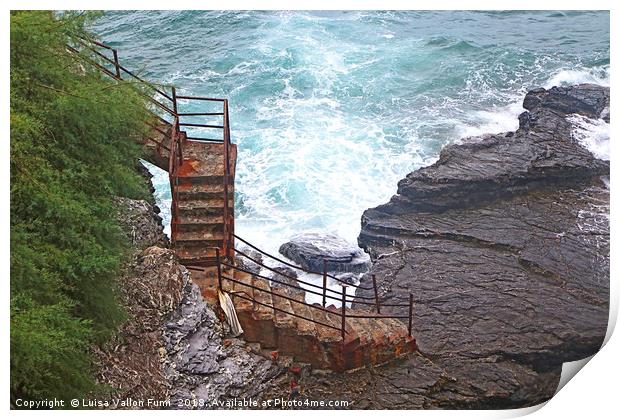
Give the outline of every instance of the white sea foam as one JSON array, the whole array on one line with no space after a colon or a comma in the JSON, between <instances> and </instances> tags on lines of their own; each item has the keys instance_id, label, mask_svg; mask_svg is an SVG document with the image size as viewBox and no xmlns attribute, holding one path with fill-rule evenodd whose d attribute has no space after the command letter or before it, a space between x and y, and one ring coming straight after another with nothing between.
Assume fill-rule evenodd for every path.
<instances>
[{"instance_id":1,"label":"white sea foam","mask_svg":"<svg viewBox=\"0 0 620 420\"><path fill-rule=\"evenodd\" d=\"M511 103L508 105L494 108L494 109L478 111L474 112L474 116L478 123L474 125L470 125L462 126L458 131L459 135L463 138L488 134L493 134L511 131L515 131L519 127L518 119L518 115L524 111L521 101Z\"/></svg>"},{"instance_id":2,"label":"white sea foam","mask_svg":"<svg viewBox=\"0 0 620 420\"><path fill-rule=\"evenodd\" d=\"M238 167L237 190L245 208L238 214L237 225L247 238L254 238L273 252L292 235L308 229L319 228L338 234L354 244L359 233L359 218L365 209L386 201L393 194L396 183L416 162L415 148L397 151L386 146L382 130L375 122L351 118L347 121L346 116L331 107L323 109L329 112L317 112L314 107L313 125L301 125L294 115L305 115L306 103L302 100L292 100L280 105L292 108L290 126L259 130L245 135L261 137L261 148L240 149L239 161L245 163Z\"/></svg>"},{"instance_id":3,"label":"white sea foam","mask_svg":"<svg viewBox=\"0 0 620 420\"><path fill-rule=\"evenodd\" d=\"M588 83L598 84L604 86L609 86L610 82L609 65L592 69L561 69L554 73L552 77L551 76L544 87L548 89L554 86L561 86Z\"/></svg>"},{"instance_id":4,"label":"white sea foam","mask_svg":"<svg viewBox=\"0 0 620 420\"><path fill-rule=\"evenodd\" d=\"M583 146L589 150L594 156L600 159L610 161L610 124L602 119L591 119L581 115L574 114L566 118L573 125L572 134L574 139L578 141Z\"/></svg>"},{"instance_id":5,"label":"white sea foam","mask_svg":"<svg viewBox=\"0 0 620 420\"><path fill-rule=\"evenodd\" d=\"M168 172L163 170L152 164L141 159L141 163L148 169L152 176L151 180L155 190L154 197L157 204L161 211L160 215L163 219L164 231L166 235L170 236L171 210L171 199Z\"/></svg>"}]
</instances>

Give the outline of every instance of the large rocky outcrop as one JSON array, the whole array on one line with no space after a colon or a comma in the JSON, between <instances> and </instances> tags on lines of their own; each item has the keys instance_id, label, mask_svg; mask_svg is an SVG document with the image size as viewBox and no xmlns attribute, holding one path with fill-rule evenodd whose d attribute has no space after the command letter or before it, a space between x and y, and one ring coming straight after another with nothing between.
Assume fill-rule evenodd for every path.
<instances>
[{"instance_id":1,"label":"large rocky outcrop","mask_svg":"<svg viewBox=\"0 0 620 420\"><path fill-rule=\"evenodd\" d=\"M403 303L412 292L415 300L413 329L420 352L376 369L366 369L345 375L309 376L304 379L304 396L313 399L341 399L354 408L507 408L533 405L549 399L557 388L563 362L587 357L598 350L606 332L609 296L609 188L604 179L609 173L609 162L597 159L573 138L572 114L609 121L609 89L592 85L535 90L527 94L517 132L468 138L443 150L436 164L414 171L399 183L398 194L386 204L364 212L359 243L372 257L372 272L380 282L380 298L383 303ZM361 284L370 286L370 275L364 275ZM370 296L359 288L358 295Z\"/></svg>"},{"instance_id":2,"label":"large rocky outcrop","mask_svg":"<svg viewBox=\"0 0 620 420\"><path fill-rule=\"evenodd\" d=\"M411 291L415 300L414 331L421 353L378 373L372 380L373 393L392 388L396 392L384 401L391 407L433 406L452 407L509 407L530 405L549 399L555 390L563 362L583 358L596 352L601 346L607 327L609 292L609 188L603 178L609 174L609 162L597 159L573 138L569 115L578 114L591 118L609 118L609 88L592 85L533 90L524 99L525 112L519 117L520 128L515 132L469 138L443 149L437 163L409 174L398 184L398 193L388 203L364 212L359 243L373 258L373 272L381 283L381 301L388 303L405 302ZM369 286L369 276L363 277L362 284ZM370 402L372 406L382 406L384 402Z\"/></svg>"}]
</instances>

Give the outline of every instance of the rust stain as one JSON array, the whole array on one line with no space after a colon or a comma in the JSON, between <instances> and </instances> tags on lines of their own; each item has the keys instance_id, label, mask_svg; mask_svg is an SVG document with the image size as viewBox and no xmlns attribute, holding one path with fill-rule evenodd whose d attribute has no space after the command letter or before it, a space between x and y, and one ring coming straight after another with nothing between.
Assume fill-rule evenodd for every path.
<instances>
[{"instance_id":1,"label":"rust stain","mask_svg":"<svg viewBox=\"0 0 620 420\"><path fill-rule=\"evenodd\" d=\"M183 163L178 169L178 176L191 176L192 174L197 172L201 165L200 161L196 159L186 158Z\"/></svg>"}]
</instances>

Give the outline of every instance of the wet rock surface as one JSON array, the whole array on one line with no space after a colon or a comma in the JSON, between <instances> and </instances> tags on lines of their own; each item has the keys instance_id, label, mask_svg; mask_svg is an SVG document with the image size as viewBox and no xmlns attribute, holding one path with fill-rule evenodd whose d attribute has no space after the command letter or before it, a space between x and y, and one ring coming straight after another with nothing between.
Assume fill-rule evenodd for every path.
<instances>
[{"instance_id":1,"label":"wet rock surface","mask_svg":"<svg viewBox=\"0 0 620 420\"><path fill-rule=\"evenodd\" d=\"M553 88L548 91L537 89L527 94L523 105L530 110L519 115L520 127L517 132L482 136L463 139L461 143L448 146L442 150L438 161L434 164L411 173L398 183L398 194L391 199L389 203L367 211L363 217L363 221L372 217L372 212L392 214L401 214L413 211L424 212L436 212L458 208L478 207L483 201L493 201L513 195L524 194L535 188L570 186L585 182L592 178L609 173L609 162L597 159L586 149L572 139L572 125L566 118L570 113L592 117L595 111L600 113L609 108L609 88L592 85L581 85L573 88Z\"/></svg>"},{"instance_id":2,"label":"wet rock surface","mask_svg":"<svg viewBox=\"0 0 620 420\"><path fill-rule=\"evenodd\" d=\"M299 292L300 283L297 280L298 276L296 271L290 267L284 266L276 266L272 267L275 271L269 271L267 276L272 280L270 283L271 287L277 289L281 289L286 292L295 294Z\"/></svg>"},{"instance_id":3,"label":"wet rock surface","mask_svg":"<svg viewBox=\"0 0 620 420\"><path fill-rule=\"evenodd\" d=\"M323 261L327 261L327 268L328 272L332 272L343 273L347 272L360 273L367 271L370 267L370 263L366 255L358 248L350 244L345 240L335 235L322 233L308 232L292 237L289 242L283 243L279 249L281 254L295 262L307 270L319 272L323 272Z\"/></svg>"},{"instance_id":4,"label":"wet rock surface","mask_svg":"<svg viewBox=\"0 0 620 420\"><path fill-rule=\"evenodd\" d=\"M523 101L527 111L519 117L520 127L515 133L474 137L444 148L437 163L412 173L399 183L398 194L386 204L364 212L359 243L371 256L382 303L405 303L410 292L415 296L413 329L420 353L381 368L318 380L307 386L308 394L319 398L331 389L360 408L413 408L436 407L473 408L518 407L533 405L551 398L558 384L562 362L585 358L600 349L606 330L609 303L609 189L603 178L609 174L609 162L597 159L573 139L568 115L579 114L594 118L608 118L609 88L589 85L531 91ZM371 286L369 275L361 277L362 285ZM370 297L369 292L357 289L357 294ZM384 312L399 312L386 306Z\"/></svg>"},{"instance_id":5,"label":"wet rock surface","mask_svg":"<svg viewBox=\"0 0 620 420\"><path fill-rule=\"evenodd\" d=\"M353 273L344 273L336 276L336 277L342 285L349 285L356 286L360 283L358 275L357 275Z\"/></svg>"},{"instance_id":6,"label":"wet rock surface","mask_svg":"<svg viewBox=\"0 0 620 420\"><path fill-rule=\"evenodd\" d=\"M204 301L197 286L186 275L181 303L170 315L165 324L163 336L165 345L164 368L165 375L171 384L170 400L173 408L227 408L210 405L216 401L223 403L230 399L258 398L263 390L270 386L269 381L282 373L282 367L262 355L255 352L242 340L226 337L227 328L217 316L212 307ZM184 405L185 400L208 401L208 405L188 406Z\"/></svg>"},{"instance_id":7,"label":"wet rock surface","mask_svg":"<svg viewBox=\"0 0 620 420\"><path fill-rule=\"evenodd\" d=\"M115 201L118 206L118 219L125 233L137 249L143 249L149 246L158 245L156 246L167 247L169 243L167 236L163 232L162 218L159 216L160 210L157 206L144 200L135 200L123 197L116 197Z\"/></svg>"},{"instance_id":8,"label":"wet rock surface","mask_svg":"<svg viewBox=\"0 0 620 420\"><path fill-rule=\"evenodd\" d=\"M238 254L236 256L236 264L238 268L247 272L256 273L260 273L262 268L260 264L262 264L262 256L260 253L247 249L243 249L242 252L249 256L249 258L245 256Z\"/></svg>"}]
</instances>

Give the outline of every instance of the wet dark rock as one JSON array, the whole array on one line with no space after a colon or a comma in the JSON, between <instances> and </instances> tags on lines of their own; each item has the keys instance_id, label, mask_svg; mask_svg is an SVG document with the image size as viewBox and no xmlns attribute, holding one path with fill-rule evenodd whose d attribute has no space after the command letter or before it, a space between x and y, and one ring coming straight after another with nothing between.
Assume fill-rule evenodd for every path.
<instances>
[{"instance_id":1,"label":"wet dark rock","mask_svg":"<svg viewBox=\"0 0 620 420\"><path fill-rule=\"evenodd\" d=\"M166 321L163 336L165 347L163 358L165 376L171 384L170 400L173 407L177 407L184 399L202 399L209 402L217 400L223 402L235 398L256 398L269 386L269 381L283 372L283 368L265 357L249 350L244 340L226 337L227 326L220 321L211 306L202 298L199 288L186 276L180 305L170 315ZM215 407L203 406L198 408L217 408Z\"/></svg>"},{"instance_id":2,"label":"wet dark rock","mask_svg":"<svg viewBox=\"0 0 620 420\"><path fill-rule=\"evenodd\" d=\"M261 264L263 264L263 257L261 253L249 247L241 247L240 250L242 253L238 252L236 255L237 266L244 270L248 271L252 273L259 274L262 268Z\"/></svg>"},{"instance_id":3,"label":"wet dark rock","mask_svg":"<svg viewBox=\"0 0 620 420\"><path fill-rule=\"evenodd\" d=\"M272 279L271 284L272 287L286 290L287 292L296 294L301 291L297 288L301 286L296 280L298 277L297 272L293 269L289 267L285 266L274 266L272 267L277 273L271 270L267 276Z\"/></svg>"},{"instance_id":4,"label":"wet dark rock","mask_svg":"<svg viewBox=\"0 0 620 420\"><path fill-rule=\"evenodd\" d=\"M513 195L525 194L532 189L551 185L567 187L609 173L609 162L597 159L586 149L572 139L571 131L572 125L566 118L568 112L598 118L601 114L592 114L609 108L609 88L592 85L582 85L571 88L552 88L546 96L539 89L525 96L531 108L520 116L520 129L511 137L491 134L464 139L461 143L448 146L443 149L437 162L413 172L398 183L398 194L391 199L389 203L372 209L382 213L396 214L417 211L437 212L459 207L466 208Z\"/></svg>"},{"instance_id":5,"label":"wet dark rock","mask_svg":"<svg viewBox=\"0 0 620 420\"><path fill-rule=\"evenodd\" d=\"M405 303L410 292L415 296L413 329L420 351L401 362L395 362L373 372L360 372L345 378L330 378L330 389L341 389L337 395L356 401L356 405L377 408L409 408L422 407L479 408L524 407L542 402L553 396L559 380L562 363L590 356L600 348L606 331L609 305L609 188L603 180L609 173L609 162L597 159L573 139L570 114L578 114L592 118L606 118L609 107L609 89L591 84L529 92L524 102L527 111L519 117L520 127L512 136L486 135L467 139L443 149L437 163L413 172L399 183L398 194L388 203L364 212L359 243L371 256L382 303ZM319 384L306 386L315 397L321 394ZM372 297L372 291L357 289L358 296ZM361 278L361 285L372 286L370 275ZM394 307L384 307L382 312L401 313ZM368 398L380 392L383 398Z\"/></svg>"},{"instance_id":6,"label":"wet dark rock","mask_svg":"<svg viewBox=\"0 0 620 420\"><path fill-rule=\"evenodd\" d=\"M338 236L331 234L309 232L301 234L295 236L289 241L280 246L279 251L282 255L294 261L302 267L307 270L319 272L323 272L323 260L327 261L327 268L328 272L336 272L340 273L347 272L361 273L366 271L370 268L370 263L366 255L358 248Z\"/></svg>"},{"instance_id":7,"label":"wet dark rock","mask_svg":"<svg viewBox=\"0 0 620 420\"><path fill-rule=\"evenodd\" d=\"M359 284L359 276L353 273L344 273L342 274L336 276L336 277L342 284L355 286Z\"/></svg>"},{"instance_id":8,"label":"wet dark rock","mask_svg":"<svg viewBox=\"0 0 620 420\"><path fill-rule=\"evenodd\" d=\"M145 165L141 162L137 162L135 166L136 170L142 177L151 195L147 198L151 203L155 203L155 195L156 191L154 186L152 182L153 175ZM167 161L163 167L167 168ZM154 207L158 209L156 213L159 213L159 209L155 206Z\"/></svg>"},{"instance_id":9,"label":"wet dark rock","mask_svg":"<svg viewBox=\"0 0 620 420\"><path fill-rule=\"evenodd\" d=\"M564 117L570 114L575 113L592 118L599 118L606 108L609 109L610 99L610 92L609 88L591 84L581 84L583 85L564 87L554 87L548 90L541 88L528 92L524 99L523 107L534 115L540 112L552 112L561 117Z\"/></svg>"},{"instance_id":10,"label":"wet dark rock","mask_svg":"<svg viewBox=\"0 0 620 420\"><path fill-rule=\"evenodd\" d=\"M162 219L159 215L159 209L154 205L144 200L138 200L122 197L115 197L115 201L118 207L117 218L126 235L127 235L136 249L143 249L147 247L156 245L164 247L168 246L169 242L167 237L163 231Z\"/></svg>"},{"instance_id":11,"label":"wet dark rock","mask_svg":"<svg viewBox=\"0 0 620 420\"><path fill-rule=\"evenodd\" d=\"M260 259L256 259L253 255L251 259L247 258L241 255L236 255L235 260L236 258L236 264L241 270L245 270L252 273L259 274L262 268L256 261L260 261ZM254 259L255 261L251 260Z\"/></svg>"},{"instance_id":12,"label":"wet dark rock","mask_svg":"<svg viewBox=\"0 0 620 420\"><path fill-rule=\"evenodd\" d=\"M263 263L263 255L259 252L251 248L247 247L241 247L240 250L242 252L250 258L246 258L245 256L241 255L239 256L242 258L251 259L255 261L256 263L261 264Z\"/></svg>"}]
</instances>

